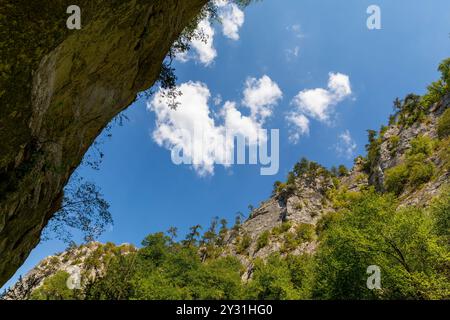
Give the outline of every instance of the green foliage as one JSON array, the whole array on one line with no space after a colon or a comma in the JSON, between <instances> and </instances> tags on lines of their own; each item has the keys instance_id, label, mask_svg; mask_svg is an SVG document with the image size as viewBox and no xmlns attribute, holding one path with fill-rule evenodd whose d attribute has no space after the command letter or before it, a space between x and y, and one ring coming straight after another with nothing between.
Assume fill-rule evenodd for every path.
<instances>
[{"instance_id":1,"label":"green foliage","mask_svg":"<svg viewBox=\"0 0 450 320\"><path fill-rule=\"evenodd\" d=\"M42 239L47 240L55 238L64 242L69 243L73 242L74 234L78 233L82 234L85 242L93 241L106 231L108 227L113 226L113 221L112 216L109 210L109 204L104 198L99 188L94 183L83 181L82 178L75 175L70 181L64 190L64 196L61 208L55 214L44 229Z\"/></svg>"},{"instance_id":2,"label":"green foliage","mask_svg":"<svg viewBox=\"0 0 450 320\"><path fill-rule=\"evenodd\" d=\"M70 275L64 271L59 271L52 276L46 279L42 285L31 294L31 300L73 300L77 299L77 291L69 289L67 285L67 281Z\"/></svg>"},{"instance_id":3,"label":"green foliage","mask_svg":"<svg viewBox=\"0 0 450 320\"><path fill-rule=\"evenodd\" d=\"M441 62L438 69L441 73L441 78L437 81L432 83L428 88L428 92L422 98L422 103L428 108L432 106L435 103L439 102L446 93L447 95L450 91L450 57Z\"/></svg>"},{"instance_id":4,"label":"green foliage","mask_svg":"<svg viewBox=\"0 0 450 320\"><path fill-rule=\"evenodd\" d=\"M352 201L354 197L358 196L359 192L350 191L344 186L342 187L329 189L326 194L327 198L331 201L332 205L335 209L339 209L347 207L350 201Z\"/></svg>"},{"instance_id":5,"label":"green foliage","mask_svg":"<svg viewBox=\"0 0 450 320\"><path fill-rule=\"evenodd\" d=\"M442 139L449 136L450 134L450 109L447 109L441 116L438 121L438 129L437 127L438 136Z\"/></svg>"},{"instance_id":6,"label":"green foliage","mask_svg":"<svg viewBox=\"0 0 450 320\"><path fill-rule=\"evenodd\" d=\"M295 227L294 232L287 232L288 230L284 233L282 249L280 251L283 253L289 253L300 247L303 243L308 242L314 240L315 234L315 229L313 225L307 224L300 224Z\"/></svg>"},{"instance_id":7,"label":"green foliage","mask_svg":"<svg viewBox=\"0 0 450 320\"><path fill-rule=\"evenodd\" d=\"M270 236L270 232L268 231L264 231L264 232L260 234L257 240L256 245L256 250L258 251L263 248L267 246L269 244Z\"/></svg>"},{"instance_id":8,"label":"green foliage","mask_svg":"<svg viewBox=\"0 0 450 320\"><path fill-rule=\"evenodd\" d=\"M289 272L286 260L277 255L273 255L268 258L266 262L259 259L255 261L253 271L253 278L247 289L247 294L251 299L264 300L290 300L299 299L300 297L293 284L291 275Z\"/></svg>"},{"instance_id":9,"label":"green foliage","mask_svg":"<svg viewBox=\"0 0 450 320\"><path fill-rule=\"evenodd\" d=\"M404 164L396 166L385 171L385 189L389 192L399 195L403 192L406 185L408 181L409 176L408 167Z\"/></svg>"},{"instance_id":10,"label":"green foliage","mask_svg":"<svg viewBox=\"0 0 450 320\"><path fill-rule=\"evenodd\" d=\"M314 278L312 292L312 297L322 299L438 299L449 298L450 292L448 267L448 248L440 242L440 236L436 234L433 220L426 211L413 208L396 210L397 205L391 196L375 194L372 190L364 193L352 203L347 211L326 230L314 260ZM366 285L367 277L366 268L371 265L380 266L382 274L382 290L369 290Z\"/></svg>"},{"instance_id":11,"label":"green foliage","mask_svg":"<svg viewBox=\"0 0 450 320\"><path fill-rule=\"evenodd\" d=\"M290 221L284 221L279 225L273 228L271 232L272 235L274 236L278 236L283 234L289 231L292 226L292 222Z\"/></svg>"},{"instance_id":12,"label":"green foliage","mask_svg":"<svg viewBox=\"0 0 450 320\"><path fill-rule=\"evenodd\" d=\"M246 233L242 234L244 235L238 237L237 239L236 248L236 252L239 254L243 254L247 253L252 241L252 238Z\"/></svg>"},{"instance_id":13,"label":"green foliage","mask_svg":"<svg viewBox=\"0 0 450 320\"><path fill-rule=\"evenodd\" d=\"M85 299L115 300L130 299L149 300L160 299L238 299L242 298L243 286L241 279L242 266L236 258L230 257L211 258L202 263L199 253L199 247L192 244L174 242L168 237L161 233L148 235L143 242L143 247L137 252L113 258L109 264L105 275L97 277L95 281L86 285L85 292Z\"/></svg>"},{"instance_id":14,"label":"green foliage","mask_svg":"<svg viewBox=\"0 0 450 320\"><path fill-rule=\"evenodd\" d=\"M395 136L391 136L389 139L389 149L391 156L394 156L397 151L397 149L399 145L400 141L400 137L396 135Z\"/></svg>"},{"instance_id":15,"label":"green foliage","mask_svg":"<svg viewBox=\"0 0 450 320\"><path fill-rule=\"evenodd\" d=\"M308 299L310 292L311 283L310 282L312 273L311 266L312 258L308 255L295 256L291 255L284 258L277 254L273 254L265 261L259 259L255 260L253 270L253 276L246 289L246 298L250 299L265 300L285 300Z\"/></svg>"},{"instance_id":16,"label":"green foliage","mask_svg":"<svg viewBox=\"0 0 450 320\"><path fill-rule=\"evenodd\" d=\"M412 165L410 166L409 181L409 185L413 187L419 187L425 183L426 183L431 180L433 176L435 171L435 167L431 162L427 161L425 162L416 162Z\"/></svg>"},{"instance_id":17,"label":"green foliage","mask_svg":"<svg viewBox=\"0 0 450 320\"><path fill-rule=\"evenodd\" d=\"M309 224L300 224L295 227L295 230L296 238L302 242L309 242L313 240L314 238L315 233L315 229L313 225Z\"/></svg>"},{"instance_id":18,"label":"green foliage","mask_svg":"<svg viewBox=\"0 0 450 320\"><path fill-rule=\"evenodd\" d=\"M380 146L382 141L375 130L368 130L368 144L366 144L367 157L364 162L364 171L371 175L372 171L372 170L378 160L380 153Z\"/></svg>"},{"instance_id":19,"label":"green foliage","mask_svg":"<svg viewBox=\"0 0 450 320\"><path fill-rule=\"evenodd\" d=\"M407 153L405 162L385 171L385 187L386 191L399 195L404 191L407 186L416 188L429 181L433 176L435 172L435 165L429 160L427 158L432 155L436 145L432 139L426 136L419 136L411 141L411 146Z\"/></svg>"},{"instance_id":20,"label":"green foliage","mask_svg":"<svg viewBox=\"0 0 450 320\"><path fill-rule=\"evenodd\" d=\"M426 136L419 136L410 141L411 146L408 152L408 156L411 156L423 154L425 156L430 156L432 153L434 149L434 145L435 143L430 137Z\"/></svg>"},{"instance_id":21,"label":"green foliage","mask_svg":"<svg viewBox=\"0 0 450 320\"><path fill-rule=\"evenodd\" d=\"M345 165L340 165L338 168L338 173L339 177L343 177L348 175L349 172Z\"/></svg>"},{"instance_id":22,"label":"green foliage","mask_svg":"<svg viewBox=\"0 0 450 320\"><path fill-rule=\"evenodd\" d=\"M425 117L426 111L428 108L423 105L420 96L413 94L408 94L403 101L403 104L400 111L398 115L398 123L399 125L408 127L414 124L414 123L423 121Z\"/></svg>"},{"instance_id":23,"label":"green foliage","mask_svg":"<svg viewBox=\"0 0 450 320\"><path fill-rule=\"evenodd\" d=\"M442 237L444 243L450 246L450 186L447 186L443 188L442 192L432 203L429 210L435 222L435 230L436 234Z\"/></svg>"},{"instance_id":24,"label":"green foliage","mask_svg":"<svg viewBox=\"0 0 450 320\"><path fill-rule=\"evenodd\" d=\"M320 241L322 236L325 232L327 230L335 223L341 218L341 213L331 212L326 214L321 216L321 217L318 221L315 229Z\"/></svg>"},{"instance_id":25,"label":"green foliage","mask_svg":"<svg viewBox=\"0 0 450 320\"><path fill-rule=\"evenodd\" d=\"M58 272L32 293L32 299L94 299L98 300L149 299L312 299L448 299L450 295L450 275L448 271L450 234L450 188L444 188L441 195L435 200L429 209L405 208L398 210L395 198L391 195L379 195L372 189L350 195L342 191L342 197L347 197L339 213L333 212L323 216L319 221L316 228L320 241L318 249L314 256L304 254L297 256L289 253L301 244L315 239L314 225L298 224L293 231L292 223L286 222L277 227L276 233L286 241L280 251L286 255L273 254L265 260L257 259L252 261L251 278L246 284L240 279L245 269L236 257L229 256L212 256L206 260L202 259L201 249L208 243L217 243L216 236L210 237L208 232L215 229L214 219L211 227L201 237L202 241L178 242L162 233L151 234L144 239L140 250L126 254L113 254L109 260L105 258L104 253L120 253L111 243L98 248L92 255L92 259L105 261L105 272L97 273L95 278L83 282L83 290L70 291L66 285L68 273ZM366 270L371 264L381 267L382 290L368 290L366 284L368 276ZM257 239L257 248L265 247L270 238L270 232L265 232ZM239 239L243 248L248 248L252 239L244 234ZM190 238L201 230L196 226L191 229Z\"/></svg>"}]
</instances>

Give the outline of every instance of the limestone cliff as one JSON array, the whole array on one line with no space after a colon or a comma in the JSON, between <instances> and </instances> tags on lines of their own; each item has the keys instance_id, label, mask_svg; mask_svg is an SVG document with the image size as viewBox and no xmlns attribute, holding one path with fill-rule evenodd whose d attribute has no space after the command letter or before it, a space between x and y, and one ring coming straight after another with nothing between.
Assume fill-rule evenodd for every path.
<instances>
[{"instance_id":1,"label":"limestone cliff","mask_svg":"<svg viewBox=\"0 0 450 320\"><path fill-rule=\"evenodd\" d=\"M382 129L377 140L377 152L372 166L368 167L368 160L361 157L356 158L354 167L346 174L339 177L330 176L328 171L320 167L314 169L315 174L308 173L302 174L286 185L283 184L274 191L274 195L253 211L250 217L243 225L239 233L234 235L230 234L228 241L228 248L225 254L237 255L248 270L243 279L250 277L254 258L266 258L274 252L279 252L284 255L289 254L300 254L304 252L313 253L317 246L317 237L313 236L304 238L304 233L308 231L308 226L313 227L316 231L320 230L321 224L326 216L341 210L340 202L336 200L336 195L345 192L357 192L370 186L384 190L385 173L396 166L404 164L412 143L417 137L429 137L431 141L439 141L437 132L438 122L442 115L450 106L450 94L446 94L440 102L434 104L424 115L420 121L415 121L410 125L405 125L395 122ZM434 146L434 150L422 161L431 163L435 169L433 175L424 184L404 188L398 195L399 206L426 206L432 199L438 195L442 187L449 183L450 155L449 138ZM298 239L298 233L304 239Z\"/></svg>"},{"instance_id":2,"label":"limestone cliff","mask_svg":"<svg viewBox=\"0 0 450 320\"><path fill-rule=\"evenodd\" d=\"M96 242L92 242L78 247L70 248L66 251L45 258L35 267L23 277L9 290L8 290L3 298L5 300L23 300L30 299L33 292L43 284L44 280L54 275L59 272L64 272L73 277L81 277L86 281L103 275L107 265L112 258L121 255L123 256L136 251L135 247L129 244L123 244L116 246L111 243L103 244Z\"/></svg>"},{"instance_id":3,"label":"limestone cliff","mask_svg":"<svg viewBox=\"0 0 450 320\"><path fill-rule=\"evenodd\" d=\"M37 244L43 227L59 207L63 189L73 171L80 163L86 151L105 126L121 111L132 103L137 93L152 86L160 72L162 62L173 43L184 29L199 13L208 0L78 0L77 5L81 8L82 30L68 30L66 26L67 8L73 2L64 0L31 1L23 0L5 0L0 2L0 229L0 286L4 283L18 268Z\"/></svg>"}]
</instances>

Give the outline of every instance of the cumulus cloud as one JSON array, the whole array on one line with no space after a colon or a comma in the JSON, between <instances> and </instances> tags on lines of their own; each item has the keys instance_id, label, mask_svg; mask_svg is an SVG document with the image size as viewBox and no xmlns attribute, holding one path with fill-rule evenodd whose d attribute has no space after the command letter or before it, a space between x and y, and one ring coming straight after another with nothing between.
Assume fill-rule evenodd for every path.
<instances>
[{"instance_id":1,"label":"cumulus cloud","mask_svg":"<svg viewBox=\"0 0 450 320\"><path fill-rule=\"evenodd\" d=\"M350 159L354 156L357 146L350 133L349 130L346 130L338 136L338 142L335 146L335 149L338 155L345 158Z\"/></svg>"},{"instance_id":2,"label":"cumulus cloud","mask_svg":"<svg viewBox=\"0 0 450 320\"><path fill-rule=\"evenodd\" d=\"M240 39L239 33L239 29L243 26L245 19L245 14L237 5L226 0L219 0L215 2L219 8L218 14L222 24L222 31L225 37L236 41Z\"/></svg>"},{"instance_id":3,"label":"cumulus cloud","mask_svg":"<svg viewBox=\"0 0 450 320\"><path fill-rule=\"evenodd\" d=\"M300 139L301 136L305 135L309 135L310 130L309 126L310 122L308 118L302 114L301 114L292 113L288 114L286 118L288 122L290 125L290 131L289 140L293 143L298 143Z\"/></svg>"},{"instance_id":4,"label":"cumulus cloud","mask_svg":"<svg viewBox=\"0 0 450 320\"><path fill-rule=\"evenodd\" d=\"M340 73L330 73L327 88L319 88L303 90L298 93L292 101L292 104L295 108L295 110L288 114L286 120L291 124L291 141L298 142L300 136L309 133L309 121L307 117L312 118L324 123L329 123L331 117L334 113L334 109L337 104L341 102L352 94L351 86L349 77L347 75Z\"/></svg>"},{"instance_id":5,"label":"cumulus cloud","mask_svg":"<svg viewBox=\"0 0 450 320\"><path fill-rule=\"evenodd\" d=\"M202 35L201 39L194 38L190 43L192 50L191 52L184 52L177 55L177 59L182 62L186 62L190 60L195 60L206 66L208 66L212 64L217 56L217 52L214 46L214 38L215 32L211 24L208 19L203 19L199 24L196 32Z\"/></svg>"},{"instance_id":6,"label":"cumulus cloud","mask_svg":"<svg viewBox=\"0 0 450 320\"><path fill-rule=\"evenodd\" d=\"M241 103L250 109L252 118L263 121L272 115L273 108L283 96L282 92L277 84L271 78L265 75L259 79L253 78L248 78L245 85L243 102Z\"/></svg>"},{"instance_id":7,"label":"cumulus cloud","mask_svg":"<svg viewBox=\"0 0 450 320\"><path fill-rule=\"evenodd\" d=\"M226 101L215 118L209 105L210 99L213 105L220 100L213 99L207 86L203 83L190 81L179 85L178 89L182 94L178 99L179 107L175 110L170 109L168 99L161 88L148 103L147 108L155 113L156 119L156 126L152 134L153 140L159 145L169 150L173 153L182 150L184 157L189 159L195 171L201 176L214 175L214 168L217 163L227 167L231 164L231 158L235 137L245 137L247 146L255 146L263 141L257 132L262 129L263 122L255 117L243 115L238 107L236 102ZM272 104L276 102L272 100L268 101Z\"/></svg>"},{"instance_id":8,"label":"cumulus cloud","mask_svg":"<svg viewBox=\"0 0 450 320\"><path fill-rule=\"evenodd\" d=\"M346 75L339 73L330 73L327 89L319 88L300 91L294 99L293 103L298 109L298 111L310 117L323 122L327 122L334 111L334 107L352 93L349 77Z\"/></svg>"},{"instance_id":9,"label":"cumulus cloud","mask_svg":"<svg viewBox=\"0 0 450 320\"><path fill-rule=\"evenodd\" d=\"M218 55L217 51L214 45L215 35L215 30L210 21L210 16L200 21L200 22L195 33L203 36L193 39L190 44L192 50L189 52L178 53L176 59L181 62L187 62L193 60L198 62L206 66L210 66L214 61ZM224 36L232 40L239 40L239 29L243 26L245 18L245 14L237 5L226 0L217 0L215 4L219 7L218 14L221 21L222 31Z\"/></svg>"}]
</instances>

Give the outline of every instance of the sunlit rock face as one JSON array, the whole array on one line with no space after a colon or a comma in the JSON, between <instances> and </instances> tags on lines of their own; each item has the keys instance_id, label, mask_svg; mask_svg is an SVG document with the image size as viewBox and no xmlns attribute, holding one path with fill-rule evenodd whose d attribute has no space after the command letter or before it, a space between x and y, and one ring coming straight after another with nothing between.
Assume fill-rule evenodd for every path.
<instances>
[{"instance_id":1,"label":"sunlit rock face","mask_svg":"<svg viewBox=\"0 0 450 320\"><path fill-rule=\"evenodd\" d=\"M59 207L63 195L62 191L71 174L80 163L84 154L105 126L121 111L132 103L137 93L150 87L158 77L162 62L172 44L183 30L201 10L208 0L145 0L80 0L76 3L81 9L81 30L67 30L67 8L73 2L62 0L32 1L18 0L5 0L0 3L0 208L0 286L16 271L39 241L40 233L48 221Z\"/></svg>"},{"instance_id":2,"label":"sunlit rock face","mask_svg":"<svg viewBox=\"0 0 450 320\"><path fill-rule=\"evenodd\" d=\"M322 217L342 209L333 202L328 193L336 187L356 193L369 187L383 189L384 176L386 171L404 162L413 139L421 135L436 139L439 118L450 105L449 93L427 111L424 121L418 121L409 126L393 124L388 127L382 135L379 150L379 154L370 173L365 172L363 161L358 157L355 161L355 165L347 174L334 179L320 174L312 177L306 175L296 178L290 191L275 194L269 199L253 210L248 220L243 223L240 233L236 235L230 234L226 254L236 255L247 269L242 279L247 280L251 275L252 265L255 258L265 259L275 252L282 255L291 254L313 253L318 245L317 238L304 242L287 253L283 249L287 236L296 232L296 228L301 225L307 225L316 226ZM437 196L449 180L448 163L443 159L448 158L449 149L440 152L435 151L427 160L433 163L436 169L435 177L420 187L405 189L398 197L400 206L427 206L433 198ZM244 254L238 251L240 241L244 235L249 237L249 245ZM258 242L263 232L270 233L269 240L262 248L258 247ZM394 153L391 136L398 136L398 141ZM283 232L273 232L281 228Z\"/></svg>"}]
</instances>

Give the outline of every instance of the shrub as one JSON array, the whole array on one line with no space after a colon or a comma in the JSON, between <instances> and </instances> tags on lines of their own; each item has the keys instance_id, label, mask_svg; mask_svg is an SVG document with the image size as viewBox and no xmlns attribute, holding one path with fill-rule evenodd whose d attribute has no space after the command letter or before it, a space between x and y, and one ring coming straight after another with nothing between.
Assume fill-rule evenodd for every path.
<instances>
[{"instance_id":1,"label":"shrub","mask_svg":"<svg viewBox=\"0 0 450 320\"><path fill-rule=\"evenodd\" d=\"M438 136L442 139L450 135L450 109L447 109L442 115L439 120L438 122L438 126L437 130L438 132Z\"/></svg>"},{"instance_id":2,"label":"shrub","mask_svg":"<svg viewBox=\"0 0 450 320\"><path fill-rule=\"evenodd\" d=\"M398 136L391 136L389 139L389 150L392 157L397 151L397 149L399 145L400 141L400 137Z\"/></svg>"},{"instance_id":3,"label":"shrub","mask_svg":"<svg viewBox=\"0 0 450 320\"><path fill-rule=\"evenodd\" d=\"M273 228L271 233L276 236L287 232L292 227L292 223L289 221L285 221L280 225Z\"/></svg>"},{"instance_id":4,"label":"shrub","mask_svg":"<svg viewBox=\"0 0 450 320\"><path fill-rule=\"evenodd\" d=\"M444 241L450 242L450 186L447 185L438 197L434 199L430 207L431 216L433 217L435 230L438 235L444 237Z\"/></svg>"},{"instance_id":5,"label":"shrub","mask_svg":"<svg viewBox=\"0 0 450 320\"><path fill-rule=\"evenodd\" d=\"M339 177L343 177L348 175L349 171L348 170L345 166L346 165L340 165L338 168L338 173Z\"/></svg>"},{"instance_id":6,"label":"shrub","mask_svg":"<svg viewBox=\"0 0 450 320\"><path fill-rule=\"evenodd\" d=\"M439 101L443 96L449 92L450 78L450 58L447 58L440 64L438 69L441 73L441 79L437 81L432 83L428 88L428 92L422 98L422 102L425 106L429 108L435 103Z\"/></svg>"},{"instance_id":7,"label":"shrub","mask_svg":"<svg viewBox=\"0 0 450 320\"><path fill-rule=\"evenodd\" d=\"M332 224L336 223L340 219L342 215L340 213L330 212L330 213L323 215L318 221L316 225L316 232L319 237L321 237L324 232L331 227Z\"/></svg>"},{"instance_id":8,"label":"shrub","mask_svg":"<svg viewBox=\"0 0 450 320\"><path fill-rule=\"evenodd\" d=\"M385 175L385 189L389 192L391 192L399 196L403 191L408 180L408 175L409 177L408 170L406 164L402 164L397 166L390 169L386 170Z\"/></svg>"},{"instance_id":9,"label":"shrub","mask_svg":"<svg viewBox=\"0 0 450 320\"><path fill-rule=\"evenodd\" d=\"M423 107L423 103L421 97L417 95L413 94L408 94L403 101L400 111L398 115L399 119L399 125L408 127L414 124L414 123L423 121L425 118L425 108Z\"/></svg>"},{"instance_id":10,"label":"shrub","mask_svg":"<svg viewBox=\"0 0 450 320\"><path fill-rule=\"evenodd\" d=\"M270 232L268 231L264 231L258 238L256 243L257 251L265 247L269 244Z\"/></svg>"},{"instance_id":11,"label":"shrub","mask_svg":"<svg viewBox=\"0 0 450 320\"><path fill-rule=\"evenodd\" d=\"M437 153L442 162L442 166L441 170L450 170L450 136L445 139L439 141Z\"/></svg>"},{"instance_id":12,"label":"shrub","mask_svg":"<svg viewBox=\"0 0 450 320\"><path fill-rule=\"evenodd\" d=\"M372 130L368 130L368 139L369 143L364 147L366 147L367 155L366 161L364 161L364 170L365 172L370 174L372 170L372 169L379 157L380 153L380 146L382 141L380 137L378 137L378 135L376 131Z\"/></svg>"},{"instance_id":13,"label":"shrub","mask_svg":"<svg viewBox=\"0 0 450 320\"><path fill-rule=\"evenodd\" d=\"M280 251L283 253L288 253L294 250L299 244L294 234L292 233L286 233L286 236L285 234L283 245Z\"/></svg>"},{"instance_id":14,"label":"shrub","mask_svg":"<svg viewBox=\"0 0 450 320\"><path fill-rule=\"evenodd\" d=\"M421 185L429 181L432 177L434 173L435 169L433 164L429 162L424 163L420 162L416 162L415 164L410 167L409 178L409 184L416 187Z\"/></svg>"},{"instance_id":15,"label":"shrub","mask_svg":"<svg viewBox=\"0 0 450 320\"><path fill-rule=\"evenodd\" d=\"M309 224L301 224L295 227L296 234L296 237L299 241L304 242L309 242L313 240L314 238L315 233L315 229L313 225Z\"/></svg>"},{"instance_id":16,"label":"shrub","mask_svg":"<svg viewBox=\"0 0 450 320\"><path fill-rule=\"evenodd\" d=\"M434 147L434 142L430 137L426 136L419 136L410 141L411 146L410 150L408 152L408 157L421 154L428 156L432 154Z\"/></svg>"},{"instance_id":17,"label":"shrub","mask_svg":"<svg viewBox=\"0 0 450 320\"><path fill-rule=\"evenodd\" d=\"M286 184L281 182L282 181L276 181L273 186L273 190L272 194L275 195L279 194L280 193L286 188Z\"/></svg>"},{"instance_id":18,"label":"shrub","mask_svg":"<svg viewBox=\"0 0 450 320\"><path fill-rule=\"evenodd\" d=\"M47 279L45 279L42 285L32 293L31 298L33 300L73 300L77 298L77 292L68 288L66 284L70 275L64 271L59 271Z\"/></svg>"},{"instance_id":19,"label":"shrub","mask_svg":"<svg viewBox=\"0 0 450 320\"><path fill-rule=\"evenodd\" d=\"M247 234L244 234L242 237L238 238L237 247L236 246L236 251L238 254L242 254L246 253L251 244L251 242L252 238Z\"/></svg>"}]
</instances>

